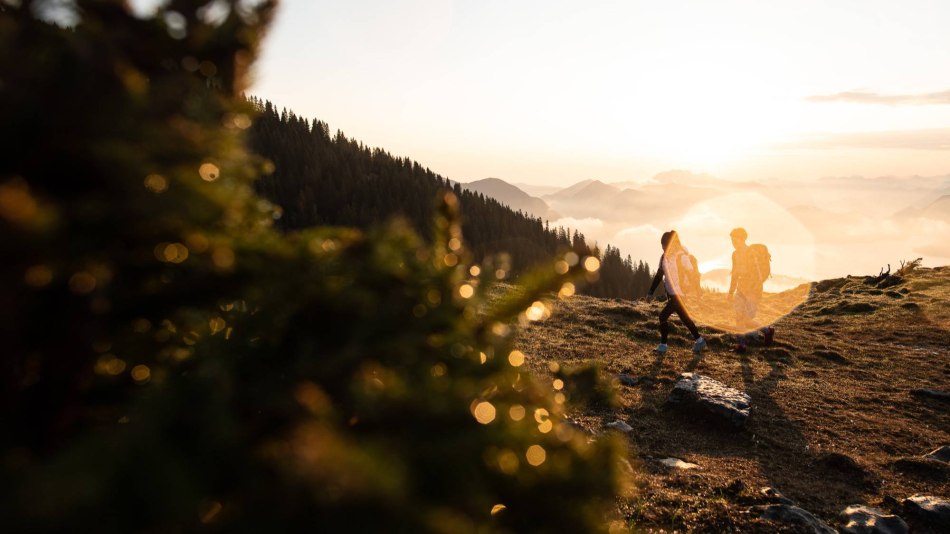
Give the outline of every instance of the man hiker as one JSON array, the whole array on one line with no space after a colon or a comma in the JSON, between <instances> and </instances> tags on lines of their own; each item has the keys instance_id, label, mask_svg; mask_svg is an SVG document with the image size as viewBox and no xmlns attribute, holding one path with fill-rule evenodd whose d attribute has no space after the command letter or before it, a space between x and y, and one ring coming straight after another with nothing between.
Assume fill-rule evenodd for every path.
<instances>
[{"instance_id":1,"label":"man hiker","mask_svg":"<svg viewBox=\"0 0 950 534\"><path fill-rule=\"evenodd\" d=\"M668 296L668 301L659 315L661 342L655 350L660 353L665 353L668 349L668 337L670 330L669 318L674 312L678 315L695 340L693 347L694 353L699 353L706 345L706 341L699 333L696 326L688 314L683 304L683 298L688 295L688 289L690 285L687 281L689 277L698 273L692 273L695 268L686 249L680 243L677 233L671 230L662 234L661 243L664 251L659 262L659 266L646 298L651 299L654 292L662 279Z\"/></svg>"},{"instance_id":2,"label":"man hiker","mask_svg":"<svg viewBox=\"0 0 950 534\"><path fill-rule=\"evenodd\" d=\"M762 295L764 282L770 273L770 254L764 245L747 245L748 232L742 227L733 229L730 233L733 246L731 279L728 297L735 311L737 331L740 333L738 343L734 350L743 353L747 347L748 333L757 330L761 331L765 345L770 345L774 337L774 328L762 325L755 320Z\"/></svg>"}]
</instances>

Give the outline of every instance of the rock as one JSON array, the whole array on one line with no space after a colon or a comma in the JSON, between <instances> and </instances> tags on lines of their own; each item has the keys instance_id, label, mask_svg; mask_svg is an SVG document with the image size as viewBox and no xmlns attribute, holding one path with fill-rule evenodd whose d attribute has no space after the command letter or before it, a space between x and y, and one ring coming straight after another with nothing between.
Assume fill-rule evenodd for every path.
<instances>
[{"instance_id":1,"label":"rock","mask_svg":"<svg viewBox=\"0 0 950 534\"><path fill-rule=\"evenodd\" d=\"M745 393L727 386L708 377L692 373L682 373L666 401L670 405L696 410L713 416L727 423L734 428L742 428L750 415L751 397Z\"/></svg>"},{"instance_id":2,"label":"rock","mask_svg":"<svg viewBox=\"0 0 950 534\"><path fill-rule=\"evenodd\" d=\"M619 383L626 386L636 386L640 380L627 374L620 373L618 376Z\"/></svg>"},{"instance_id":3,"label":"rock","mask_svg":"<svg viewBox=\"0 0 950 534\"><path fill-rule=\"evenodd\" d=\"M938 461L946 463L950 463L950 446L945 445L923 456L925 458Z\"/></svg>"},{"instance_id":4,"label":"rock","mask_svg":"<svg viewBox=\"0 0 950 534\"><path fill-rule=\"evenodd\" d=\"M838 515L843 526L839 529L839 534L906 534L910 531L907 523L899 517L894 515L888 515L879 509L860 505L850 505Z\"/></svg>"},{"instance_id":5,"label":"rock","mask_svg":"<svg viewBox=\"0 0 950 534\"><path fill-rule=\"evenodd\" d=\"M605 424L606 428L614 429L626 433L633 431L633 427L621 420L618 420L613 422L606 425Z\"/></svg>"},{"instance_id":6,"label":"rock","mask_svg":"<svg viewBox=\"0 0 950 534\"><path fill-rule=\"evenodd\" d=\"M700 466L697 464L686 462L682 460L675 458L666 458L658 461L662 464L672 468L685 470L692 469L698 469Z\"/></svg>"},{"instance_id":7,"label":"rock","mask_svg":"<svg viewBox=\"0 0 950 534\"><path fill-rule=\"evenodd\" d=\"M915 389L910 392L912 396L919 398L927 398L945 402L950 402L950 393L945 391L930 389Z\"/></svg>"},{"instance_id":8,"label":"rock","mask_svg":"<svg viewBox=\"0 0 950 534\"><path fill-rule=\"evenodd\" d=\"M797 507L784 504L775 504L767 507L760 518L785 523L794 524L803 527L805 531L817 534L836 534L832 528L822 521L818 519L809 512L803 509Z\"/></svg>"},{"instance_id":9,"label":"rock","mask_svg":"<svg viewBox=\"0 0 950 534\"><path fill-rule=\"evenodd\" d=\"M920 306L917 304L913 302L908 302L901 305L902 308L913 311L920 310Z\"/></svg>"},{"instance_id":10,"label":"rock","mask_svg":"<svg viewBox=\"0 0 950 534\"><path fill-rule=\"evenodd\" d=\"M889 275L879 282L876 286L879 289L883 289L891 287L899 284L903 282L903 279L899 276Z\"/></svg>"},{"instance_id":11,"label":"rock","mask_svg":"<svg viewBox=\"0 0 950 534\"><path fill-rule=\"evenodd\" d=\"M935 526L950 529L950 502L930 496L915 495L904 500L903 504L905 512Z\"/></svg>"},{"instance_id":12,"label":"rock","mask_svg":"<svg viewBox=\"0 0 950 534\"><path fill-rule=\"evenodd\" d=\"M769 487L765 487L760 490L760 494L761 494L769 500L769 502L781 504L792 505L796 503L785 496L779 491L773 488Z\"/></svg>"},{"instance_id":13,"label":"rock","mask_svg":"<svg viewBox=\"0 0 950 534\"><path fill-rule=\"evenodd\" d=\"M888 291L885 293L887 297L898 299L903 298L902 294L896 291Z\"/></svg>"}]
</instances>

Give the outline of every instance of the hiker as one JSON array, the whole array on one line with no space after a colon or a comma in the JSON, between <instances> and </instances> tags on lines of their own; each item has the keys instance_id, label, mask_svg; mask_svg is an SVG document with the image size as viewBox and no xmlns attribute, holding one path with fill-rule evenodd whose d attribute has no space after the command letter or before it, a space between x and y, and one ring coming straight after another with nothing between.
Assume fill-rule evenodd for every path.
<instances>
[{"instance_id":1,"label":"hiker","mask_svg":"<svg viewBox=\"0 0 950 534\"><path fill-rule=\"evenodd\" d=\"M661 243L664 251L659 262L659 266L646 298L651 299L654 292L662 279L669 299L659 315L661 342L655 350L660 353L665 353L668 349L668 337L670 330L669 318L675 312L694 338L693 352L698 353L706 346L706 341L699 333L696 326L688 314L683 304L684 297L689 296L689 289L691 285L688 281L692 276L698 277L698 271L688 252L681 244L677 233L672 230L662 234Z\"/></svg>"},{"instance_id":2,"label":"hiker","mask_svg":"<svg viewBox=\"0 0 950 534\"><path fill-rule=\"evenodd\" d=\"M761 331L765 345L770 345L774 337L774 328L760 324L755 319L763 292L764 281L770 274L770 263L771 257L765 245L747 245L748 232L740 227L732 230L730 236L733 246L731 279L728 298L735 311L736 327L739 333L738 343L734 350L736 352L745 352L750 332Z\"/></svg>"}]
</instances>

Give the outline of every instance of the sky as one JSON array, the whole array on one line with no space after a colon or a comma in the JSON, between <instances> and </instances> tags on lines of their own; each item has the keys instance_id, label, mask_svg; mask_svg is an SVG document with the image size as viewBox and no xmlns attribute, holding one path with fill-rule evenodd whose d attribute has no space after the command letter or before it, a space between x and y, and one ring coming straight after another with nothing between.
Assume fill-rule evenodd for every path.
<instances>
[{"instance_id":1,"label":"sky","mask_svg":"<svg viewBox=\"0 0 950 534\"><path fill-rule=\"evenodd\" d=\"M579 2L558 1L349 0L342 2L283 0L256 68L252 93L309 118L317 118L365 143L417 161L460 183L496 176L510 182L566 186L584 179L639 182L668 169L686 169L730 180L811 180L826 176L930 176L950 173L950 36L950 3L942 0L861 0L770 2L740 0Z\"/></svg>"},{"instance_id":2,"label":"sky","mask_svg":"<svg viewBox=\"0 0 950 534\"><path fill-rule=\"evenodd\" d=\"M364 143L416 161L462 184L493 176L531 191L530 185L566 187L586 179L638 189L641 205L617 205L611 194L593 204L547 201L562 217L550 224L579 230L601 246L611 244L638 259L652 259L661 232L674 227L697 255L704 273L729 266L728 230L740 224L771 247L775 273L807 280L876 272L885 265L922 256L927 266L950 264L950 34L950 2L944 0L652 1L480 0L283 0L255 68L251 93L306 118L316 118ZM134 9L146 14L159 0L130 0ZM675 168L688 181L663 182Z\"/></svg>"}]
</instances>

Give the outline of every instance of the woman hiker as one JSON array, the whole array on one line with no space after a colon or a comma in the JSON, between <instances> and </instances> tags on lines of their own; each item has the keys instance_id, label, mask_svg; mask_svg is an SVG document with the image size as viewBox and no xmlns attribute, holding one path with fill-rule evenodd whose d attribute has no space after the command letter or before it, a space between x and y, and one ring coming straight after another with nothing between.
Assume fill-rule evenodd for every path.
<instances>
[{"instance_id":1,"label":"woman hiker","mask_svg":"<svg viewBox=\"0 0 950 534\"><path fill-rule=\"evenodd\" d=\"M659 315L661 342L655 350L660 353L665 353L668 349L668 337L670 330L669 318L675 312L694 338L693 352L698 353L706 346L706 341L699 333L696 326L688 314L683 304L683 297L687 295L689 284L685 282L692 273L695 269L687 251L680 242L677 233L672 230L662 234L661 243L664 252L661 256L658 269L651 285L647 298L650 299L662 279L669 299Z\"/></svg>"}]
</instances>

